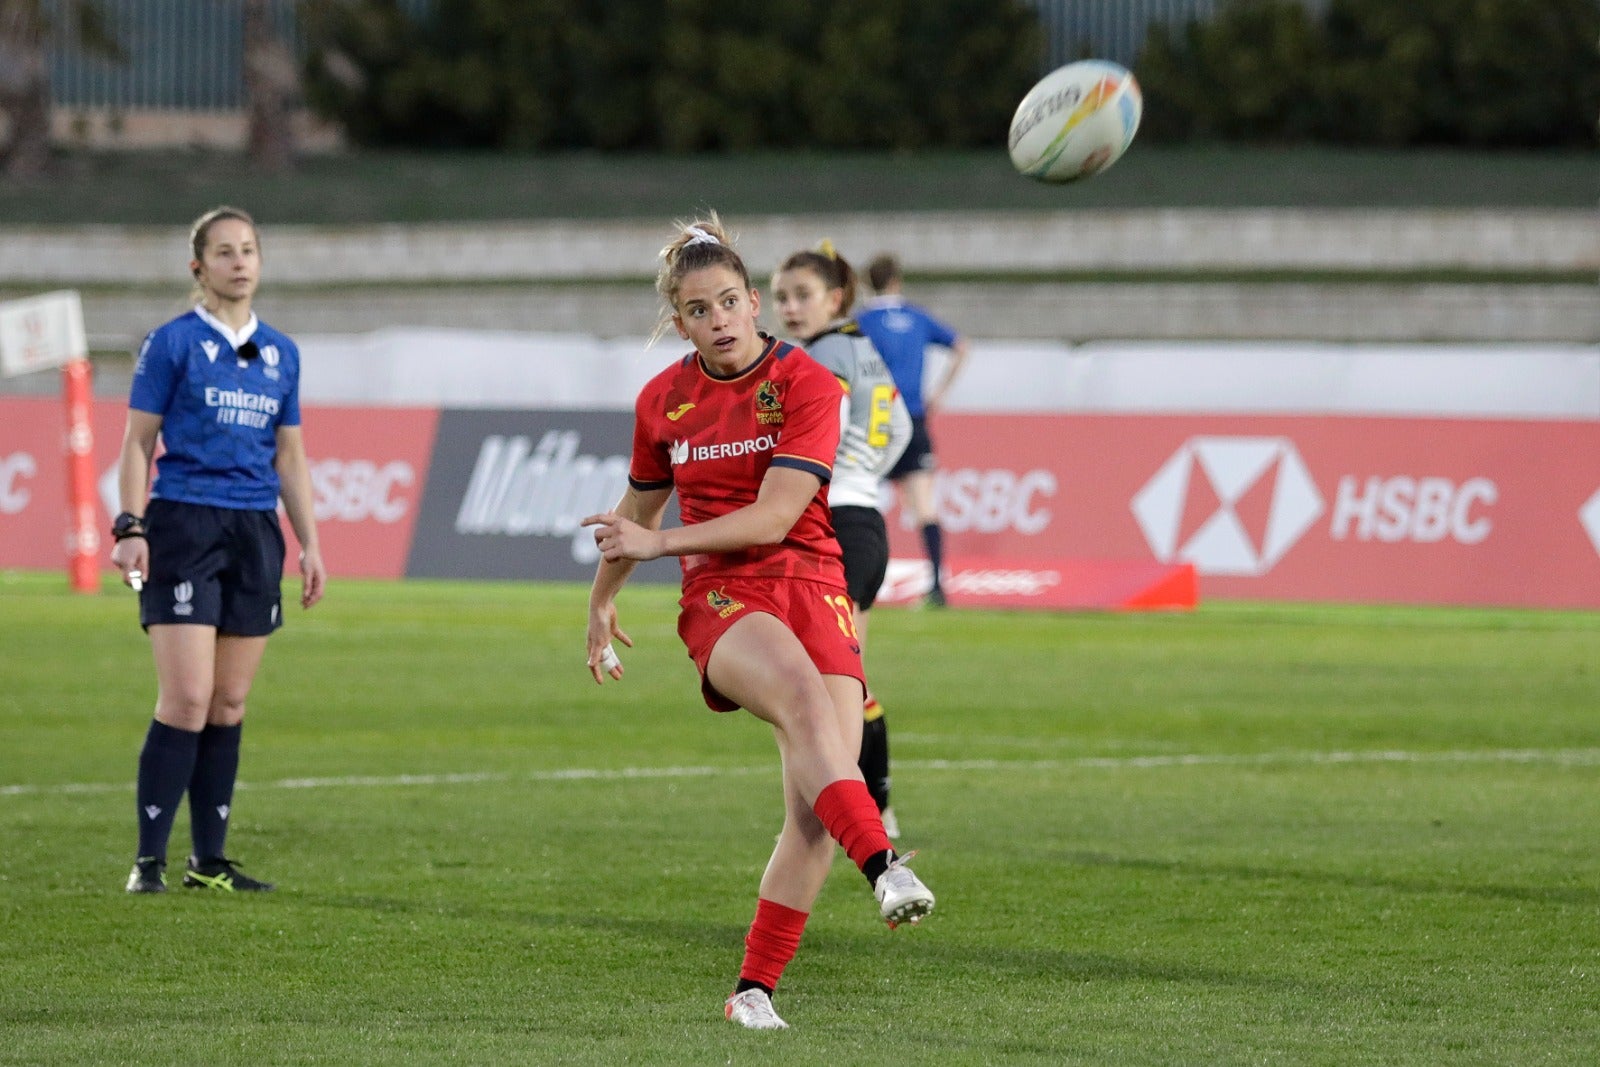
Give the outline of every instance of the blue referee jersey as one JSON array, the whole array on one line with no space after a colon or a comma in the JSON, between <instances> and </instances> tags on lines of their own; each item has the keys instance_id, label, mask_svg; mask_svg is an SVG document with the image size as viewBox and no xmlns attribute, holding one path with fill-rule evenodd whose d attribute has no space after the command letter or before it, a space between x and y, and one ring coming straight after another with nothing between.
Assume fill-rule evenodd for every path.
<instances>
[{"instance_id":1,"label":"blue referee jersey","mask_svg":"<svg viewBox=\"0 0 1600 1067\"><path fill-rule=\"evenodd\" d=\"M276 507L281 485L274 467L277 427L300 425L298 348L287 336L258 321L255 316L237 333L199 307L153 330L141 346L133 377L129 407L163 417L161 436L166 449L157 461L152 498L235 509L270 510ZM256 358L243 358L250 353L246 343L255 345Z\"/></svg>"},{"instance_id":2,"label":"blue referee jersey","mask_svg":"<svg viewBox=\"0 0 1600 1067\"><path fill-rule=\"evenodd\" d=\"M951 348L959 336L956 331L921 308L894 296L869 300L856 315L856 322L884 359L912 417L921 418L926 414L923 392L926 347L930 344Z\"/></svg>"}]
</instances>

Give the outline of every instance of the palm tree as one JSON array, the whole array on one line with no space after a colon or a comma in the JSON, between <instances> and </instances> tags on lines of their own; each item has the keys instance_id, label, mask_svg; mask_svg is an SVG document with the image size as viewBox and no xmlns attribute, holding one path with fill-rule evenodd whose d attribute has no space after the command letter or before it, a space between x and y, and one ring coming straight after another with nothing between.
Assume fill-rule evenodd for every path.
<instances>
[{"instance_id":1,"label":"palm tree","mask_svg":"<svg viewBox=\"0 0 1600 1067\"><path fill-rule=\"evenodd\" d=\"M8 177L27 179L41 175L49 164L50 107L49 46L62 32L62 25L71 26L80 48L120 60L123 52L95 0L62 0L57 6L58 18L52 21L41 0L0 0L0 128L0 170Z\"/></svg>"}]
</instances>

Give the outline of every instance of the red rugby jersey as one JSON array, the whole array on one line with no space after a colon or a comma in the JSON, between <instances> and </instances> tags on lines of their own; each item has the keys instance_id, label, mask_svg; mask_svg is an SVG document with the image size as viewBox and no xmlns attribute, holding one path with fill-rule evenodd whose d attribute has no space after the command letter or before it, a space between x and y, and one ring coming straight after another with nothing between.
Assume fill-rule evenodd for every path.
<instances>
[{"instance_id":1,"label":"red rugby jersey","mask_svg":"<svg viewBox=\"0 0 1600 1067\"><path fill-rule=\"evenodd\" d=\"M843 569L826 502L826 489L839 443L842 388L834 375L800 349L764 335L765 346L757 362L729 379L716 377L695 353L684 356L649 382L638 397L630 482L639 491L675 487L684 525L706 521L753 503L768 468L775 465L806 471L819 479L818 491L782 542L733 552L680 557L684 579L729 575L806 577L843 585Z\"/></svg>"}]
</instances>

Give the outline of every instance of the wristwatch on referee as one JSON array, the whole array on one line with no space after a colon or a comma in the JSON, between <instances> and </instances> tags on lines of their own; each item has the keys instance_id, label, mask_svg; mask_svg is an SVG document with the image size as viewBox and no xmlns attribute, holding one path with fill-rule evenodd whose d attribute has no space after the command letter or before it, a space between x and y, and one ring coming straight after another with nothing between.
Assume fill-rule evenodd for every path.
<instances>
[{"instance_id":1,"label":"wristwatch on referee","mask_svg":"<svg viewBox=\"0 0 1600 1067\"><path fill-rule=\"evenodd\" d=\"M144 518L125 511L117 515L113 521L110 532L114 540L119 541L133 537L145 537Z\"/></svg>"}]
</instances>

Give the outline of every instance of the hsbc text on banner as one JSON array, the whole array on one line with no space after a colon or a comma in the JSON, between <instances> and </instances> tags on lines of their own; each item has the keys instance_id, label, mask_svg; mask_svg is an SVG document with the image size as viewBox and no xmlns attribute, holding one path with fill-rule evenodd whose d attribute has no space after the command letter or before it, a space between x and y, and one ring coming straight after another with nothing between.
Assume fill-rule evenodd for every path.
<instances>
[{"instance_id":1,"label":"hsbc text on banner","mask_svg":"<svg viewBox=\"0 0 1600 1067\"><path fill-rule=\"evenodd\" d=\"M1600 608L1600 422L1345 417L944 415L932 424L939 460L937 496L948 555L1032 558L1142 559L1195 565L1203 597L1314 601ZM892 552L898 556L920 556L918 535L896 506L890 513Z\"/></svg>"},{"instance_id":2,"label":"hsbc text on banner","mask_svg":"<svg viewBox=\"0 0 1600 1067\"><path fill-rule=\"evenodd\" d=\"M626 489L633 428L632 412L592 411L447 410L441 413L428 483L406 572L410 576L591 581L599 558L591 531L577 526L580 519L615 507ZM680 573L676 559L663 559L639 566L632 581L676 582ZM664 521L670 526L678 522L675 498Z\"/></svg>"},{"instance_id":3,"label":"hsbc text on banner","mask_svg":"<svg viewBox=\"0 0 1600 1067\"><path fill-rule=\"evenodd\" d=\"M336 577L401 577L424 488L437 413L430 409L384 408L306 408L304 421L315 513L330 573ZM52 398L0 397L0 567L50 569L65 566L66 474L61 444L64 427L59 401ZM92 419L95 439L109 443L97 453L98 528L104 530L119 507L117 468L126 415L126 403L104 398L94 403ZM290 546L288 571L294 574L297 550L291 527L283 523Z\"/></svg>"},{"instance_id":4,"label":"hsbc text on banner","mask_svg":"<svg viewBox=\"0 0 1600 1067\"><path fill-rule=\"evenodd\" d=\"M331 576L397 578L403 576L424 493L438 419L438 410L427 408L315 407L304 410L303 424L313 490L314 510L325 561ZM297 575L298 546L290 523L282 522L289 549L285 572Z\"/></svg>"}]
</instances>

